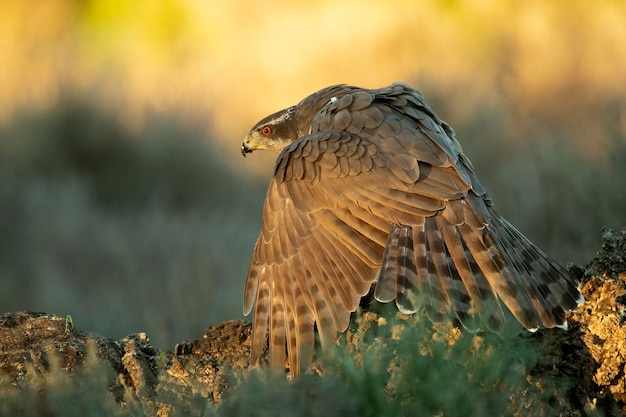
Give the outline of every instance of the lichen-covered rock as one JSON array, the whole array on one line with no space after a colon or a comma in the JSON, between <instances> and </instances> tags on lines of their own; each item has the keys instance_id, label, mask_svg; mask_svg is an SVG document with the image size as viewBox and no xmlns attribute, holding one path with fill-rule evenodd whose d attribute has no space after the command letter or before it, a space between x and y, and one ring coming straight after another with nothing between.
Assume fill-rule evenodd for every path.
<instances>
[{"instance_id":1,"label":"lichen-covered rock","mask_svg":"<svg viewBox=\"0 0 626 417\"><path fill-rule=\"evenodd\" d=\"M121 372L122 368L121 364L122 348L119 342L110 339L89 334L75 329L70 316L63 318L38 312L20 312L16 313L7 313L0 317L0 372L10 385L17 387L27 384L32 384L34 380L45 380L45 376L50 370L52 365L71 372L78 366L82 365L89 352L93 354L110 365L116 371Z\"/></svg>"},{"instance_id":2,"label":"lichen-covered rock","mask_svg":"<svg viewBox=\"0 0 626 417\"><path fill-rule=\"evenodd\" d=\"M602 232L602 246L596 257L584 268L585 277L602 276L617 279L621 274L626 273L626 228L622 228L619 232L608 228L604 228Z\"/></svg>"},{"instance_id":3,"label":"lichen-covered rock","mask_svg":"<svg viewBox=\"0 0 626 417\"><path fill-rule=\"evenodd\" d=\"M97 397L97 402L110 395L111 407L120 406L134 410L143 415L202 415L207 403L218 404L227 387L235 385L237 373L249 366L250 326L240 321L230 321L207 329L202 339L184 342L176 347L176 352L154 350L146 334L142 333L130 335L119 341L93 335L74 329L70 318L63 318L43 313L20 312L4 314L0 319L0 415L21 415L20 410L33 406L23 398L32 398L36 409L55 416L53 401L45 393L72 384L80 385L85 373L96 372L102 395Z\"/></svg>"},{"instance_id":4,"label":"lichen-covered rock","mask_svg":"<svg viewBox=\"0 0 626 417\"><path fill-rule=\"evenodd\" d=\"M195 399L201 398L210 400L215 404L219 404L225 391L236 384L243 371L249 367L249 357L251 342L250 335L251 325L240 321L228 321L216 326L212 326L206 329L202 339L189 340L176 345L173 352L162 352L165 359L163 367L164 372L159 375L159 386L157 394L163 396L185 397Z\"/></svg>"},{"instance_id":5,"label":"lichen-covered rock","mask_svg":"<svg viewBox=\"0 0 626 417\"><path fill-rule=\"evenodd\" d=\"M583 283L583 291L586 297L586 301L575 315L575 319L581 324L581 335L590 355L598 365L594 375L594 381L598 386L602 394L612 394L616 399L626 404L626 277L625 273L616 279L596 276Z\"/></svg>"},{"instance_id":6,"label":"lichen-covered rock","mask_svg":"<svg viewBox=\"0 0 626 417\"><path fill-rule=\"evenodd\" d=\"M585 303L571 316L579 324L581 337L589 354L596 364L593 376L599 394L612 396L616 400L622 403L622 412L626 413L626 227L618 232L604 228L602 248L597 255L583 270L584 276L581 290L585 297Z\"/></svg>"}]
</instances>

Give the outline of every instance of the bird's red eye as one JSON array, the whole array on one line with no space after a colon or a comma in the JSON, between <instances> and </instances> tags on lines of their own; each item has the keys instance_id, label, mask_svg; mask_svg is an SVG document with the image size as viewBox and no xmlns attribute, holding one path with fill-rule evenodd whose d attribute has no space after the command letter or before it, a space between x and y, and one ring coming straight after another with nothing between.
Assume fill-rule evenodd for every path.
<instances>
[{"instance_id":1,"label":"bird's red eye","mask_svg":"<svg viewBox=\"0 0 626 417\"><path fill-rule=\"evenodd\" d=\"M261 134L265 136L269 136L271 133L271 128L268 126L266 126L261 129Z\"/></svg>"}]
</instances>

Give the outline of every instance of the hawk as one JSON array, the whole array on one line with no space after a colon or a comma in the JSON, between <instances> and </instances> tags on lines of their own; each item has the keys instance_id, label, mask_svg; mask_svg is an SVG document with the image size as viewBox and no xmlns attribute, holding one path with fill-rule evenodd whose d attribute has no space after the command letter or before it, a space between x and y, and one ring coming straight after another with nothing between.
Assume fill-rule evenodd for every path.
<instances>
[{"instance_id":1,"label":"hawk","mask_svg":"<svg viewBox=\"0 0 626 417\"><path fill-rule=\"evenodd\" d=\"M566 311L574 309L583 301L576 280L495 211L491 200L475 174L470 160L465 156L452 128L439 118L417 90L399 82L377 90L345 85L329 86L303 99L300 103L264 118L252 128L241 144L242 155L261 149L279 152L264 205L261 230L250 265L245 288L243 309L246 316L254 309L251 360L255 364L265 350L269 334L270 364L283 370L286 362L294 378L311 364L316 328L322 348L326 350L349 325L350 316L375 283L374 298L381 302L394 302L402 313L412 314L420 307L431 320L440 321L452 312L461 324L468 329L486 328L496 330L503 324L502 302L525 328L532 331L542 327L566 327Z\"/></svg>"}]
</instances>

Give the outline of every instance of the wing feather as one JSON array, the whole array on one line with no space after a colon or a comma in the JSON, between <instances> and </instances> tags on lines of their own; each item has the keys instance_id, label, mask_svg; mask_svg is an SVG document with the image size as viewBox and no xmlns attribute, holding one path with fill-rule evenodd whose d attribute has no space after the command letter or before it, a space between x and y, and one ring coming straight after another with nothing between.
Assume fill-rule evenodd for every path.
<instances>
[{"instance_id":1,"label":"wing feather","mask_svg":"<svg viewBox=\"0 0 626 417\"><path fill-rule=\"evenodd\" d=\"M325 249L319 246L318 242L313 238L311 244L303 248L303 259L312 259L317 260L314 262L308 261L305 265L310 274L311 280L310 291L315 295L316 309L324 308L330 317L333 325L337 328L341 327L345 321L343 311L338 308L343 305L341 298L335 288L329 285L336 276L336 271L333 270Z\"/></svg>"},{"instance_id":2,"label":"wing feather","mask_svg":"<svg viewBox=\"0 0 626 417\"><path fill-rule=\"evenodd\" d=\"M270 325L269 340L270 362L273 367L279 369L284 366L286 357L285 348L286 340L285 311L284 293L283 286L285 280L277 277L284 277L284 271L280 270L282 265L273 265L270 267L271 285L271 297L269 301L270 309L270 315L269 319ZM259 335L253 334L253 340L262 338L265 339L265 335ZM257 343L257 348L263 343Z\"/></svg>"},{"instance_id":3,"label":"wing feather","mask_svg":"<svg viewBox=\"0 0 626 417\"><path fill-rule=\"evenodd\" d=\"M440 119L417 91L400 82L376 91L340 85L327 88L303 100L294 110L299 115L298 132L309 132L286 146L279 156L265 202L260 232L251 263L244 293L244 314L254 311L251 359L258 362L269 338L270 361L274 367L284 366L287 359L292 376L297 376L311 361L316 327L323 347L331 345L337 332L346 330L350 316L375 280L379 279L374 296L385 303L394 300L401 312L414 313L420 305L432 320L441 321L450 309L465 327L475 330L477 317L490 329L498 329L504 320L500 299L526 328L564 326L566 309L573 309L582 301L575 280L493 210L490 201L454 135L453 129Z\"/></svg>"}]
</instances>

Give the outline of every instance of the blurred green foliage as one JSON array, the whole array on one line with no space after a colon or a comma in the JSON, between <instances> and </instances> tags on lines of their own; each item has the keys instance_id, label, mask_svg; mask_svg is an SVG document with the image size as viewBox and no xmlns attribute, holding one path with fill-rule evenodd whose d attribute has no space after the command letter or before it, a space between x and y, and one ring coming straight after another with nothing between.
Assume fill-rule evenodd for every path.
<instances>
[{"instance_id":1,"label":"blurred green foliage","mask_svg":"<svg viewBox=\"0 0 626 417\"><path fill-rule=\"evenodd\" d=\"M13 386L6 382L12 379L6 375L1 375L3 384L0 393L0 416L7 416L62 416L128 416L135 415L132 405L123 409L116 404L115 399L111 392L110 387L116 376L112 370L98 359L95 348L88 351L83 365L69 372L55 355L49 355L47 372L42 373L35 370L31 363L25 364L30 376L26 382L18 386Z\"/></svg>"},{"instance_id":2,"label":"blurred green foliage","mask_svg":"<svg viewBox=\"0 0 626 417\"><path fill-rule=\"evenodd\" d=\"M237 173L237 167L230 167L205 138L203 131L162 115L150 117L145 129L135 133L123 127L114 115L89 102L70 99L51 112L23 114L0 130L0 275L2 282L0 305L3 311L34 310L73 316L77 327L120 338L133 331L146 331L157 346L171 345L186 338L199 337L207 325L241 316L240 294L256 237L265 185L256 187Z\"/></svg>"},{"instance_id":3,"label":"blurred green foliage","mask_svg":"<svg viewBox=\"0 0 626 417\"><path fill-rule=\"evenodd\" d=\"M394 317L393 309L386 309L387 321L380 325L375 325L359 337L357 343L348 349L343 344L325 367L323 377L307 375L289 384L282 376L263 371L256 372L228 395L214 415L221 416L253 415L260 416L544 416L585 415L589 416L620 415L616 404L606 404L603 409L589 406L593 399L581 397L566 372L551 369L554 363L542 364L542 349L541 335L528 333L514 321L509 321L501 333L481 332L474 334L444 326L433 328L431 322L416 315L411 317ZM550 370L540 370L545 365ZM573 383L584 384L579 379Z\"/></svg>"}]
</instances>

